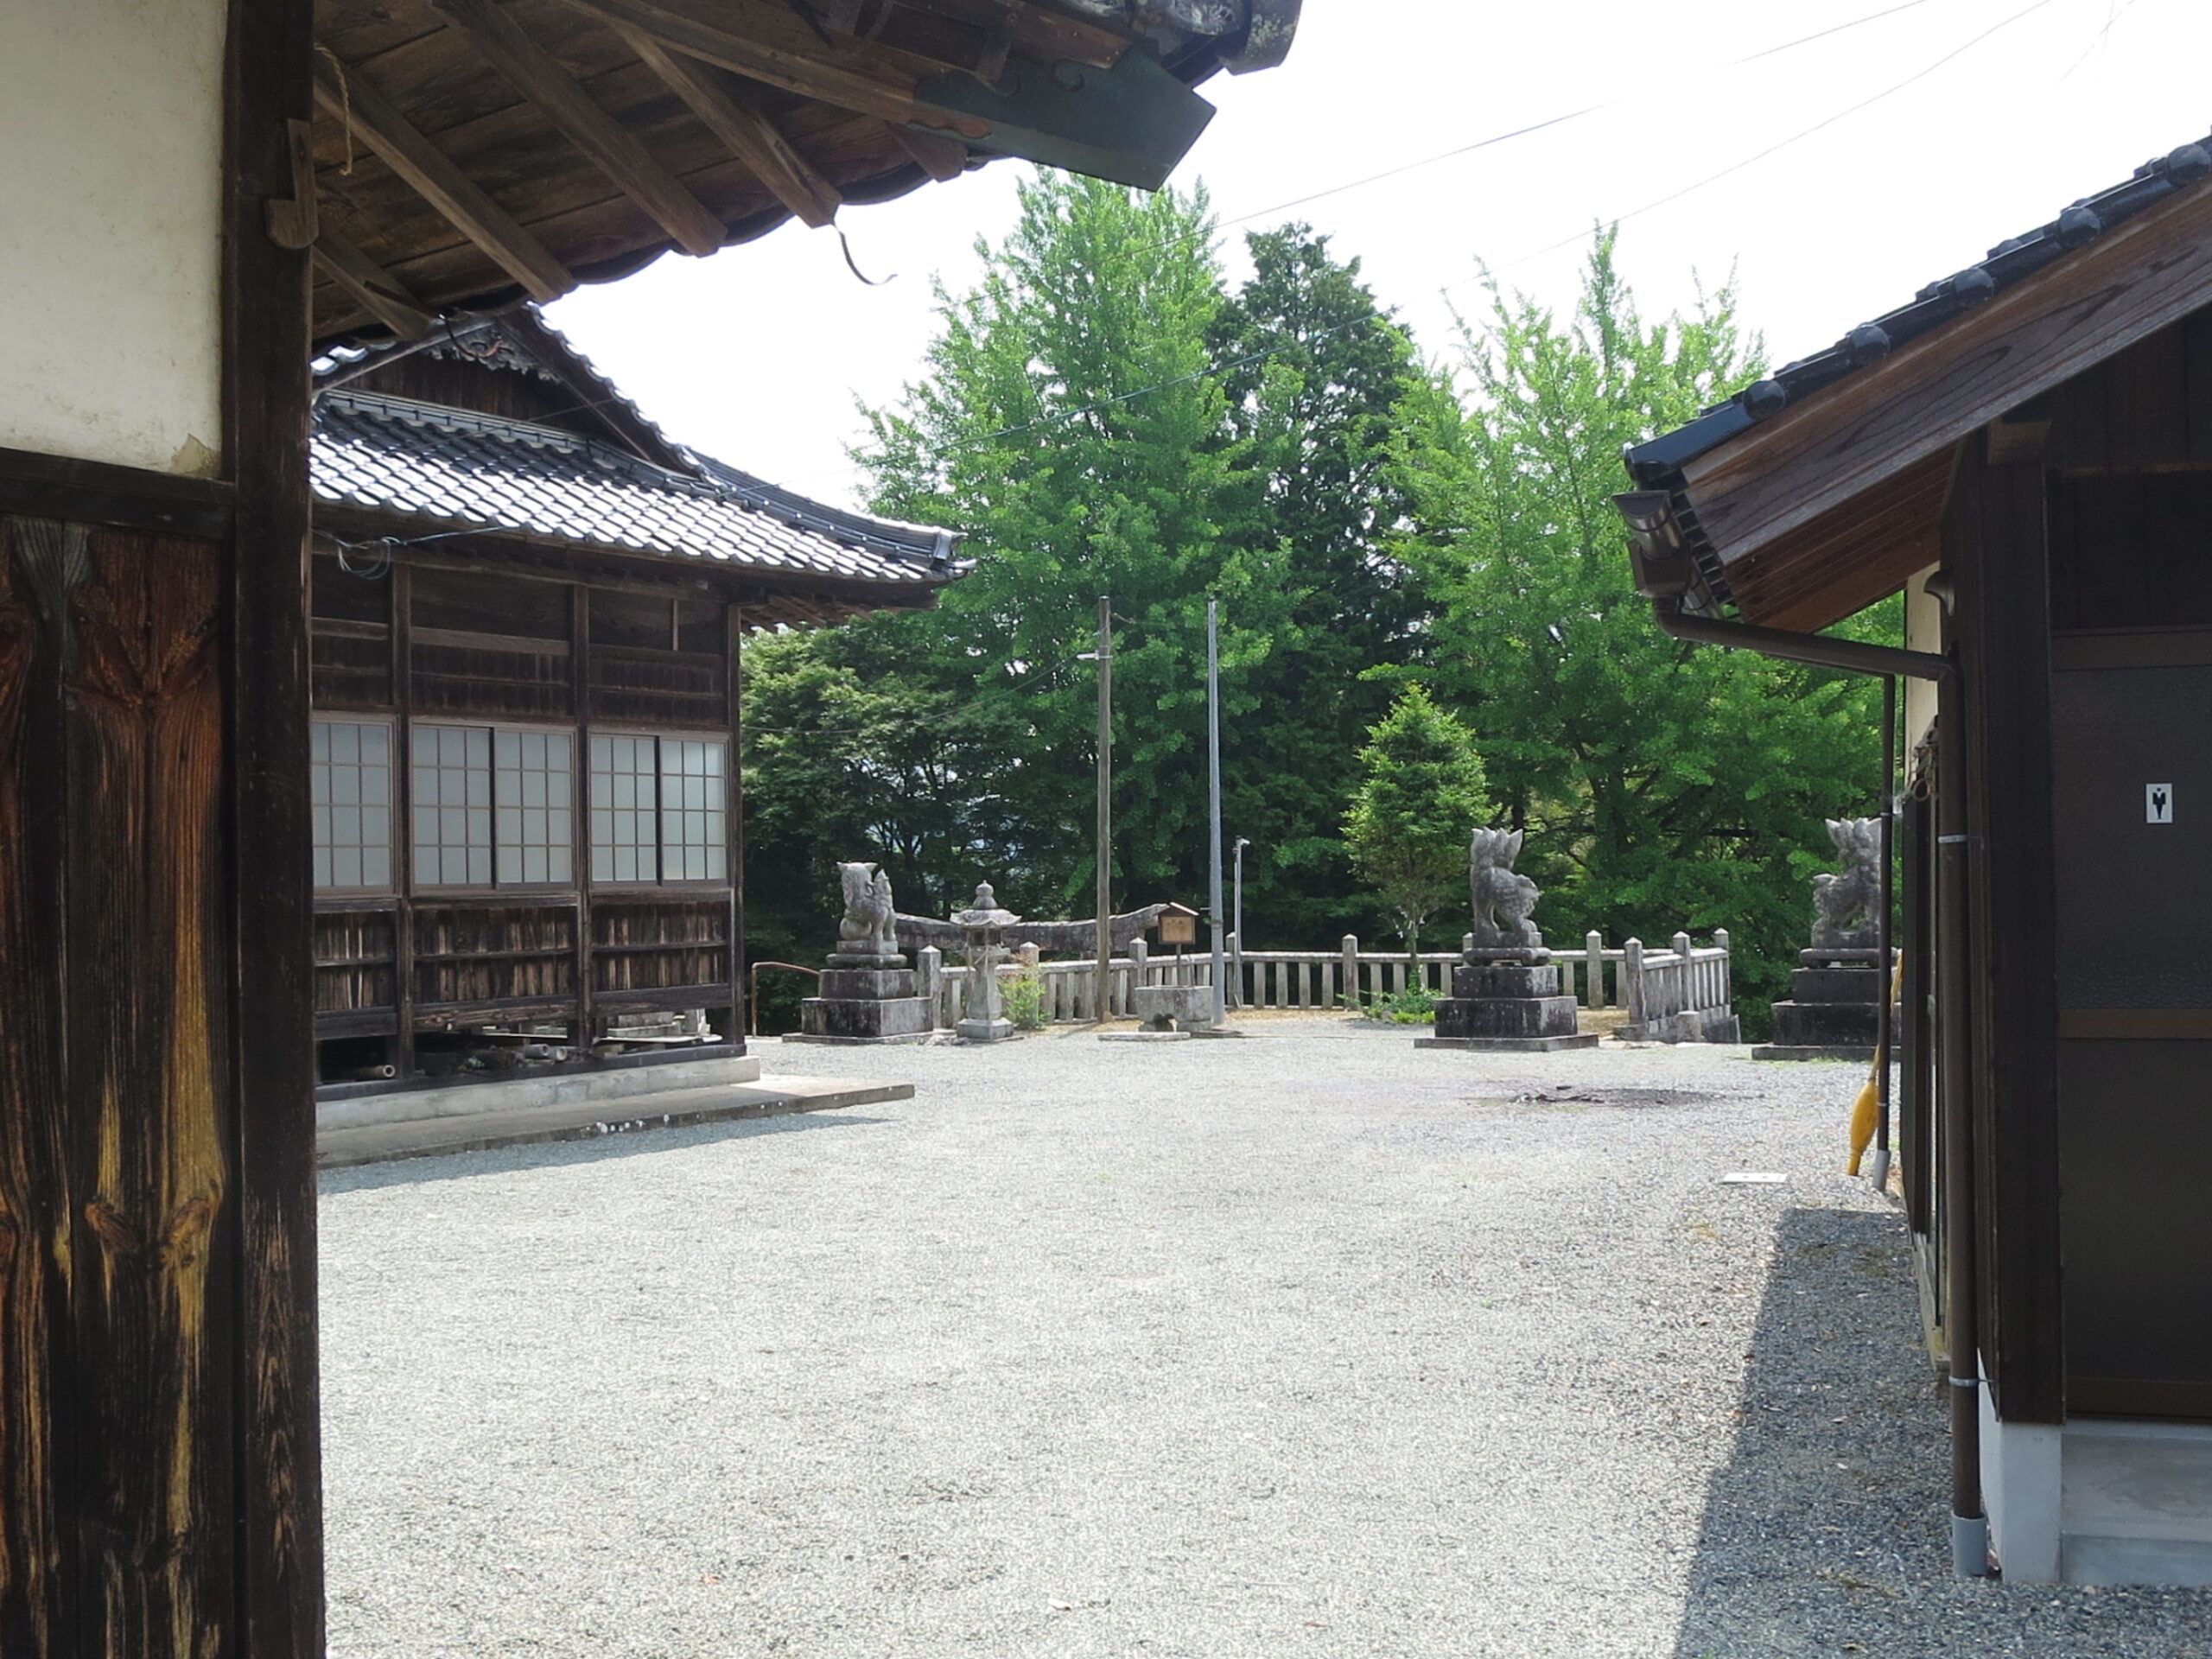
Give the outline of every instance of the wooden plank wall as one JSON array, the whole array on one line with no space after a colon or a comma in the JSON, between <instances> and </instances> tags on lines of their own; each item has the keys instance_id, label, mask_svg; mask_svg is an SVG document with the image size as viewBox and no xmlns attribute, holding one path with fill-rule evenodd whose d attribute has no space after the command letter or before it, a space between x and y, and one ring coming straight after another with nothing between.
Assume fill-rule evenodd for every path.
<instances>
[{"instance_id":1,"label":"wooden plank wall","mask_svg":"<svg viewBox=\"0 0 2212 1659\"><path fill-rule=\"evenodd\" d=\"M1991 466L1977 437L1961 469L1947 532L1946 564L1959 572L1955 621L1962 664L1967 779L1939 779L1939 788L1967 787L1973 1008L1970 1031L1944 1036L1972 1044L1980 1269L1980 1347L1998 1408L2008 1421L2063 1421L2063 1363L2060 1268L2055 907L2045 469L2037 457Z\"/></svg>"},{"instance_id":2,"label":"wooden plank wall","mask_svg":"<svg viewBox=\"0 0 2212 1659\"><path fill-rule=\"evenodd\" d=\"M729 778L730 879L719 884L593 891L588 882L589 739L594 723L728 737L734 774L737 607L666 593L454 568L447 562L421 569L404 556L383 581L346 577L329 558L319 559L314 654L316 712L574 725L577 781L577 883L566 890L499 893L415 893L406 842L410 768L405 741L395 747L395 895L330 897L319 902L315 954L317 1033L324 1037L397 1035L401 1075L410 1075L415 1033L527 1020L566 1020L582 1041L601 1014L740 1006L741 810L735 776ZM729 1035L741 1043L742 1019L733 1018Z\"/></svg>"}]
</instances>

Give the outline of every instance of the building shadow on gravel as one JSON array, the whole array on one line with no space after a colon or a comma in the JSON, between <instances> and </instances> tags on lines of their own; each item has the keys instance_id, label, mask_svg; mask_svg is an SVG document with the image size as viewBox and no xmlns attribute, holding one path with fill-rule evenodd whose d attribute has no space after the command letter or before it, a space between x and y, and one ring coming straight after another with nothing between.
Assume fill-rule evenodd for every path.
<instances>
[{"instance_id":1,"label":"building shadow on gravel","mask_svg":"<svg viewBox=\"0 0 2212 1659\"><path fill-rule=\"evenodd\" d=\"M1793 1208L1779 1218L1773 1268L1751 1344L1732 1455L1713 1479L1688 1581L1675 1659L1759 1659L1862 1653L1893 1659L1969 1659L2012 1651L2056 1658L2212 1654L2212 1592L2096 1590L1958 1580L1950 1576L1948 1436L1941 1390L1923 1344L1904 1220L1897 1212Z\"/></svg>"},{"instance_id":2,"label":"building shadow on gravel","mask_svg":"<svg viewBox=\"0 0 2212 1659\"><path fill-rule=\"evenodd\" d=\"M594 1164L622 1158L774 1135L875 1125L893 1120L842 1113L794 1114L784 1116L625 1131L591 1138L537 1143L495 1149L411 1158L325 1171L319 1177L319 1193L323 1196L478 1177L494 1173Z\"/></svg>"}]
</instances>

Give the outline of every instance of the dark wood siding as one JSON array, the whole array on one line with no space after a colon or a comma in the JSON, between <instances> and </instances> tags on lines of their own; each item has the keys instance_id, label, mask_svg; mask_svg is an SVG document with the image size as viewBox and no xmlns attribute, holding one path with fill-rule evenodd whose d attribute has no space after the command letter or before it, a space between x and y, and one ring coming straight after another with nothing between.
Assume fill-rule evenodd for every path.
<instances>
[{"instance_id":1,"label":"dark wood siding","mask_svg":"<svg viewBox=\"0 0 2212 1659\"><path fill-rule=\"evenodd\" d=\"M353 1039L378 1039L403 1079L414 1071L416 1034L548 1020L568 1026L575 1042L589 1042L611 1015L694 1009L731 1010L728 1032L737 1042L737 880L734 861L721 881L593 888L589 879L590 737L596 721L633 733L719 737L729 745L726 802L732 858L738 853L733 607L725 602L515 575L488 557L483 569L455 569L450 550L420 566L403 549L387 578L372 584L335 569L316 626L318 710L389 710L394 715L392 894L327 893L320 899L314 958L317 1033L348 1043L333 1052L334 1082L351 1077L372 1059ZM411 852L411 733L427 723L559 728L573 734L573 879L549 888L416 888ZM407 672L378 676L378 664L405 663Z\"/></svg>"}]
</instances>

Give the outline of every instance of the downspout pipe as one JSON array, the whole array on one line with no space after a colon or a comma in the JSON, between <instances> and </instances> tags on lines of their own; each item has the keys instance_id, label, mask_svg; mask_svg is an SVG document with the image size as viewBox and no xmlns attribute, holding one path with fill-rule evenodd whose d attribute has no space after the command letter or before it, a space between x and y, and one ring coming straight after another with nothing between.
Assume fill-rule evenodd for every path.
<instances>
[{"instance_id":1,"label":"downspout pipe","mask_svg":"<svg viewBox=\"0 0 2212 1659\"><path fill-rule=\"evenodd\" d=\"M1972 845L1966 796L1962 697L1955 681L1941 689L1937 724L1937 927L1942 1129L1940 1157L1946 1286L1944 1326L1951 1433L1952 1537L1955 1576L1969 1579L1989 1576L1988 1530L1980 1478L1978 1234L1974 1221L1974 1132L1970 1053L1972 1010L1967 976L1969 910L1967 894Z\"/></svg>"}]
</instances>

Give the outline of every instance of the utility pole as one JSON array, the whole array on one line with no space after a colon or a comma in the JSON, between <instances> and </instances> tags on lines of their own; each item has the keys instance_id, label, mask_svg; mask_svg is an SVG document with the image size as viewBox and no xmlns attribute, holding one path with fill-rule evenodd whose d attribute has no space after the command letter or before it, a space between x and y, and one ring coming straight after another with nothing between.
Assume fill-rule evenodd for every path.
<instances>
[{"instance_id":1,"label":"utility pole","mask_svg":"<svg viewBox=\"0 0 2212 1659\"><path fill-rule=\"evenodd\" d=\"M1211 930L1214 997L1214 1027L1225 1026L1226 993L1223 905L1223 830L1222 815L1217 633L1217 601L1209 597L1207 611L1207 689L1210 822L1209 867Z\"/></svg>"},{"instance_id":2,"label":"utility pole","mask_svg":"<svg viewBox=\"0 0 2212 1659\"><path fill-rule=\"evenodd\" d=\"M1113 949L1110 924L1111 908L1111 613L1109 595L1098 599L1096 659L1097 669L1097 711L1096 806L1096 944L1095 1018L1102 1023L1110 1016L1110 981Z\"/></svg>"}]
</instances>

